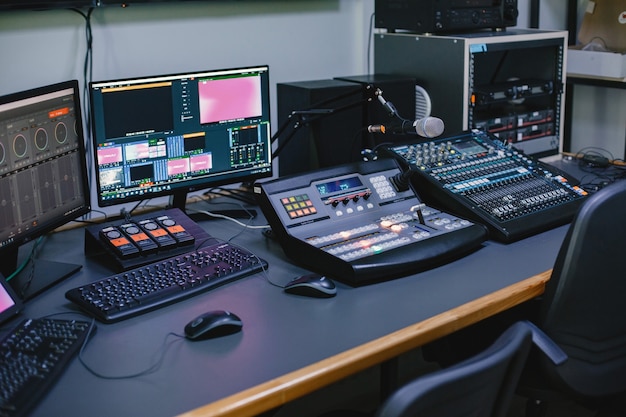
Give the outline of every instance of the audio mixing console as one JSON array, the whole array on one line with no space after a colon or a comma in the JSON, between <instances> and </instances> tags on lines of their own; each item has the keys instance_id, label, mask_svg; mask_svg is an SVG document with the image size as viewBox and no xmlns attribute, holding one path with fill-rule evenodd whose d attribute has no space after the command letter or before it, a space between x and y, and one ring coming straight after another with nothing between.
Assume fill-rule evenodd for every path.
<instances>
[{"instance_id":1,"label":"audio mixing console","mask_svg":"<svg viewBox=\"0 0 626 417\"><path fill-rule=\"evenodd\" d=\"M489 229L490 237L503 242L510 242L570 222L587 193L566 175L556 168L528 156L490 134L479 130L470 130L456 136L418 141L381 147L381 155L390 156L399 161L405 170L411 170L410 180L426 203L482 223Z\"/></svg>"}]
</instances>

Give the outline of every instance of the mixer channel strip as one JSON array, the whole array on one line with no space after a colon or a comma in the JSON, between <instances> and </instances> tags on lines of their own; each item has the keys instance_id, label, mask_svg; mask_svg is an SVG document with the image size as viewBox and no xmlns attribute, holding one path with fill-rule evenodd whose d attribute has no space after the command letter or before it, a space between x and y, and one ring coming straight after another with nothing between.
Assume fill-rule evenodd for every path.
<instances>
[{"instance_id":1,"label":"mixer channel strip","mask_svg":"<svg viewBox=\"0 0 626 417\"><path fill-rule=\"evenodd\" d=\"M488 228L490 237L503 242L511 242L571 221L587 193L557 169L532 158L504 143L491 134L478 130L472 130L456 136L416 143L406 143L383 148L383 153L391 156L407 169L413 169L412 181L418 192L428 203L484 224Z\"/></svg>"}]
</instances>

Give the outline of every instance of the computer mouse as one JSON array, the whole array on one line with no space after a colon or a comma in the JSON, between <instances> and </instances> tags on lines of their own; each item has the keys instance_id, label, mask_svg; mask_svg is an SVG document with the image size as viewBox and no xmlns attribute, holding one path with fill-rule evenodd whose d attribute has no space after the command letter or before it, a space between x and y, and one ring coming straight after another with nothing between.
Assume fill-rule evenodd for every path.
<instances>
[{"instance_id":1,"label":"computer mouse","mask_svg":"<svg viewBox=\"0 0 626 417\"><path fill-rule=\"evenodd\" d=\"M337 292L334 282L329 278L319 274L312 273L297 277L285 285L284 291L288 293L312 297L327 298L335 296Z\"/></svg>"},{"instance_id":2,"label":"computer mouse","mask_svg":"<svg viewBox=\"0 0 626 417\"><path fill-rule=\"evenodd\" d=\"M241 330L243 323L241 319L235 314L231 312L222 310L213 310L200 315L191 321L185 326L184 331L186 337L191 340L201 340L224 336L235 333Z\"/></svg>"}]
</instances>

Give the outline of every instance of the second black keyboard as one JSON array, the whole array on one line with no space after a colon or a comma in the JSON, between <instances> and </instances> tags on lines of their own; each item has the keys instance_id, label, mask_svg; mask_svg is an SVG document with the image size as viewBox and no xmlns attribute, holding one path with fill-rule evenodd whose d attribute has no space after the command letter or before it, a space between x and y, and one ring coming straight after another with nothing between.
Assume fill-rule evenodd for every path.
<instances>
[{"instance_id":1,"label":"second black keyboard","mask_svg":"<svg viewBox=\"0 0 626 417\"><path fill-rule=\"evenodd\" d=\"M67 320L48 318L23 320L19 325L9 331L0 342L0 417L24 417L36 406L65 370L78 353L90 331L90 323L82 320Z\"/></svg>"},{"instance_id":2,"label":"second black keyboard","mask_svg":"<svg viewBox=\"0 0 626 417\"><path fill-rule=\"evenodd\" d=\"M242 248L226 243L220 243L185 254L126 271L67 291L65 296L100 321L107 323L115 322L153 310L261 271L267 267L267 262Z\"/></svg>"}]
</instances>

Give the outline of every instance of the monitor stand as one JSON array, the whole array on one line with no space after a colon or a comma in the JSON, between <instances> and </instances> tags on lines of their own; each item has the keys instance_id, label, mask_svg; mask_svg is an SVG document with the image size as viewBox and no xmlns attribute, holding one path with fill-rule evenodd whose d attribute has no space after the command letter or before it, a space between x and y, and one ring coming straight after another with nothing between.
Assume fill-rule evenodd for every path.
<instances>
[{"instance_id":1,"label":"monitor stand","mask_svg":"<svg viewBox=\"0 0 626 417\"><path fill-rule=\"evenodd\" d=\"M204 220L216 219L218 217L206 216L200 213L193 213L191 214L187 213L185 208L187 199L187 192L183 191L175 191L170 198L170 207L179 209L191 218L201 218ZM232 218L245 219L255 218L258 212L254 209L223 209L221 210L210 210L211 213L221 215Z\"/></svg>"},{"instance_id":2,"label":"monitor stand","mask_svg":"<svg viewBox=\"0 0 626 417\"><path fill-rule=\"evenodd\" d=\"M25 301L32 298L75 273L82 268L82 265L41 259L31 259L21 272L8 282L21 299ZM9 276L16 268L17 264L17 257L18 249L16 248L8 254L3 252L2 272L5 276Z\"/></svg>"}]
</instances>

